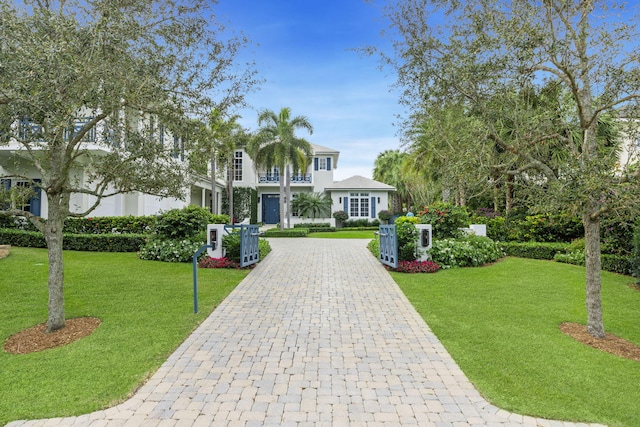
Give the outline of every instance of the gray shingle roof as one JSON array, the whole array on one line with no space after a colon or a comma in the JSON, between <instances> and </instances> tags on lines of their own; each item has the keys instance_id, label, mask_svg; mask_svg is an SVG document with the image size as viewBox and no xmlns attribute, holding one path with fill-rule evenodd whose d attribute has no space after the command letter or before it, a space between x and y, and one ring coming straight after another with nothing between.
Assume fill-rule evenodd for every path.
<instances>
[{"instance_id":1,"label":"gray shingle roof","mask_svg":"<svg viewBox=\"0 0 640 427\"><path fill-rule=\"evenodd\" d=\"M341 181L335 182L324 190L373 190L394 191L397 189L390 185L364 177L356 175Z\"/></svg>"}]
</instances>

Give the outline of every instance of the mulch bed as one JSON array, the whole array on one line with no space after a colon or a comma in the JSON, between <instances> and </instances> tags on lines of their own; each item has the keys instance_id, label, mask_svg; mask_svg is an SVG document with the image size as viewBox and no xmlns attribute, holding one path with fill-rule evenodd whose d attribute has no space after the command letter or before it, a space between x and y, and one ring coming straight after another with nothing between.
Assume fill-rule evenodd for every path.
<instances>
[{"instance_id":1,"label":"mulch bed","mask_svg":"<svg viewBox=\"0 0 640 427\"><path fill-rule=\"evenodd\" d=\"M27 354L65 345L78 340L91 334L101 323L100 319L93 317L80 317L66 320L66 326L60 330L50 333L45 333L46 323L40 324L17 333L8 338L3 347L4 351L15 354Z\"/></svg>"},{"instance_id":2,"label":"mulch bed","mask_svg":"<svg viewBox=\"0 0 640 427\"><path fill-rule=\"evenodd\" d=\"M574 323L561 323L560 330L567 335L582 343L603 351L628 359L640 362L640 347L624 339L612 334L606 333L604 338L596 338L589 334L585 325Z\"/></svg>"}]
</instances>

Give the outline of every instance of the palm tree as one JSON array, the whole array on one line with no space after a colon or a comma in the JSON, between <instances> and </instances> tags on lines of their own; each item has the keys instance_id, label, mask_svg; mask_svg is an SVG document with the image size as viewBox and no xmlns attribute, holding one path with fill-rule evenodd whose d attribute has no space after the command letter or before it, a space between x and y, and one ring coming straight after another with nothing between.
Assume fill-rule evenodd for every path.
<instances>
[{"instance_id":1,"label":"palm tree","mask_svg":"<svg viewBox=\"0 0 640 427\"><path fill-rule=\"evenodd\" d=\"M296 198L292 202L292 207L298 211L298 215L303 217L315 219L316 218L329 218L331 214L332 200L327 194L317 192L315 193L299 193Z\"/></svg>"},{"instance_id":2,"label":"palm tree","mask_svg":"<svg viewBox=\"0 0 640 427\"><path fill-rule=\"evenodd\" d=\"M291 109L284 106L277 115L273 110L262 110L258 117L259 128L255 137L251 139L248 150L257 168L261 166L270 169L276 165L281 173L286 170L287 195L286 204L287 209L285 212L285 184L281 175L279 180L280 188L280 229L284 231L284 220L286 212L288 220L288 227L290 227L289 208L291 199L290 194L290 167L296 172L300 170L305 170L313 154L311 144L306 139L295 137L295 130L304 129L313 134L313 128L306 116L298 116L291 118Z\"/></svg>"},{"instance_id":3,"label":"palm tree","mask_svg":"<svg viewBox=\"0 0 640 427\"><path fill-rule=\"evenodd\" d=\"M394 186L397 190L393 201L392 211L397 212L402 211L403 201L406 201L406 206L408 210L411 202L411 198L408 191L406 183L407 179L404 175L402 166L407 154L397 150L386 150L377 156L374 163L373 178L378 181Z\"/></svg>"}]
</instances>

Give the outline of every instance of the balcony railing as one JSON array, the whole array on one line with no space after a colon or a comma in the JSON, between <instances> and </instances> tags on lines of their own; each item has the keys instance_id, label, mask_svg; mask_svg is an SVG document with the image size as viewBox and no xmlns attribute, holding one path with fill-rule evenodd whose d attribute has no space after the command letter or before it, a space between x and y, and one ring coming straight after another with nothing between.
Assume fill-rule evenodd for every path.
<instances>
[{"instance_id":1,"label":"balcony railing","mask_svg":"<svg viewBox=\"0 0 640 427\"><path fill-rule=\"evenodd\" d=\"M302 183L306 183L310 184L312 181L312 174L309 173L305 174L298 174L290 176L290 182L293 184ZM264 173L258 174L259 183L280 183L280 175Z\"/></svg>"}]
</instances>

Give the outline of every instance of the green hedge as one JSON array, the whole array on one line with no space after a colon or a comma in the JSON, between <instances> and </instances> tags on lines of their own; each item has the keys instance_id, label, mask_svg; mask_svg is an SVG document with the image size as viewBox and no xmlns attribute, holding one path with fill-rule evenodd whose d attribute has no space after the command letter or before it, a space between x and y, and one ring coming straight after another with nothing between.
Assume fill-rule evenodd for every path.
<instances>
[{"instance_id":1,"label":"green hedge","mask_svg":"<svg viewBox=\"0 0 640 427\"><path fill-rule=\"evenodd\" d=\"M305 228L300 228L286 229L282 231L277 228L273 228L265 231L264 236L267 237L305 237L309 234L309 230Z\"/></svg>"},{"instance_id":2,"label":"green hedge","mask_svg":"<svg viewBox=\"0 0 640 427\"><path fill-rule=\"evenodd\" d=\"M332 224L328 223L297 223L299 224L294 224L293 228L310 228L308 229L315 228L330 228Z\"/></svg>"},{"instance_id":3,"label":"green hedge","mask_svg":"<svg viewBox=\"0 0 640 427\"><path fill-rule=\"evenodd\" d=\"M613 272L626 275L633 275L633 257L628 256L609 254L601 254L601 270ZM574 251L569 251L566 253L560 253L555 255L554 260L560 262L581 266L585 266L585 255L584 250L576 250Z\"/></svg>"},{"instance_id":4,"label":"green hedge","mask_svg":"<svg viewBox=\"0 0 640 427\"><path fill-rule=\"evenodd\" d=\"M563 253L566 249L568 245L567 243L540 242L499 242L500 246L506 255L525 258L540 259L553 260L555 255L559 253Z\"/></svg>"},{"instance_id":5,"label":"green hedge","mask_svg":"<svg viewBox=\"0 0 640 427\"><path fill-rule=\"evenodd\" d=\"M64 233L63 249L68 250L105 252L137 252L145 243L147 236L139 234L74 234ZM43 234L39 232L17 230L11 229L0 229L0 243L14 246L23 247L46 248L46 243Z\"/></svg>"},{"instance_id":6,"label":"green hedge","mask_svg":"<svg viewBox=\"0 0 640 427\"><path fill-rule=\"evenodd\" d=\"M340 228L340 231L377 231L379 230L379 226L359 226L357 227L344 227Z\"/></svg>"}]
</instances>

